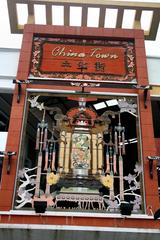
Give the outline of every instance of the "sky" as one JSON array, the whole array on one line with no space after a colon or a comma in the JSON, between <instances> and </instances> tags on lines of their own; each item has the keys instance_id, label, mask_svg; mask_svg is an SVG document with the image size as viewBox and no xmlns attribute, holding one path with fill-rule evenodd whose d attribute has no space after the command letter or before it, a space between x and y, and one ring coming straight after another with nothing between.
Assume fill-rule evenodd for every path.
<instances>
[{"instance_id":1,"label":"sky","mask_svg":"<svg viewBox=\"0 0 160 240\"><path fill-rule=\"evenodd\" d=\"M10 30L7 5L7 0L0 0L0 48L13 48L20 49L21 47L22 38L22 34L11 34ZM145 41L146 52L147 56L160 57L160 30L159 30L157 34L156 41ZM160 0L155 0L151 1L147 0L145 1L141 0L141 2L153 2L160 3ZM135 0L131 2L137 2L140 0ZM130 1L128 0L122 0L125 1ZM97 0L97 4L98 2L98 0ZM160 27L158 28L160 29Z\"/></svg>"}]
</instances>

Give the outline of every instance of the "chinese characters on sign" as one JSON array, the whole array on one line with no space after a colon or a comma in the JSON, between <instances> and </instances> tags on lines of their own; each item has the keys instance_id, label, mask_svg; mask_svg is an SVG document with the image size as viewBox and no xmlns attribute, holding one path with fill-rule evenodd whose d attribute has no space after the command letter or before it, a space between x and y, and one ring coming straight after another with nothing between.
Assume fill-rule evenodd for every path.
<instances>
[{"instance_id":1,"label":"chinese characters on sign","mask_svg":"<svg viewBox=\"0 0 160 240\"><path fill-rule=\"evenodd\" d=\"M44 77L60 78L77 79L88 79L122 81L132 81L135 77L134 48L133 43L129 42L119 41L115 41L99 40L81 40L71 39L58 41L58 39L51 38L49 39L39 38L35 38L34 40L31 73L33 76Z\"/></svg>"}]
</instances>

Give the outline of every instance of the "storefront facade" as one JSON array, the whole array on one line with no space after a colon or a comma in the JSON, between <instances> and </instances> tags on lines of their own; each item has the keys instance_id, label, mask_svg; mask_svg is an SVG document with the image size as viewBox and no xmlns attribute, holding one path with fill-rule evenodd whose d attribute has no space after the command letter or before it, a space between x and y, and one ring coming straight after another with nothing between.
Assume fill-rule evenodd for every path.
<instances>
[{"instance_id":1,"label":"storefront facade","mask_svg":"<svg viewBox=\"0 0 160 240\"><path fill-rule=\"evenodd\" d=\"M65 237L76 226L82 228L79 238L86 231L93 231L93 240L96 236L93 229L103 236L103 231L108 232L111 239L118 233L123 240L128 228L134 239L137 235L144 239L148 229L154 230L153 239L157 239L159 221L154 221L153 213L159 209L158 183L157 179L156 162L149 158L157 155L154 139L150 97L144 43L144 35L142 30L104 29L64 27L34 25L25 25L22 45L16 81L16 87L13 98L6 151L14 153L11 157L5 157L3 164L0 197L1 222L5 224L23 224L22 228L31 223L39 229L42 223L50 231L49 225L54 232L53 226L67 227ZM99 235L99 240L105 237Z\"/></svg>"}]
</instances>

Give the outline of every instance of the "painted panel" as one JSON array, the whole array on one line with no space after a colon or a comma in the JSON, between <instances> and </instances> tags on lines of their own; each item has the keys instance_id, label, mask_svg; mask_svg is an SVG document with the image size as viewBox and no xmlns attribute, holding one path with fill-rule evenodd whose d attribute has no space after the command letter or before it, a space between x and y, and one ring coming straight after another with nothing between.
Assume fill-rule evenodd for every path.
<instances>
[{"instance_id":1,"label":"painted panel","mask_svg":"<svg viewBox=\"0 0 160 240\"><path fill-rule=\"evenodd\" d=\"M133 42L126 41L94 40L79 39L45 38L35 37L33 45L33 51L31 67L30 71L33 76L37 77L79 79L92 79L99 80L122 81L135 81L135 65L134 46Z\"/></svg>"}]
</instances>

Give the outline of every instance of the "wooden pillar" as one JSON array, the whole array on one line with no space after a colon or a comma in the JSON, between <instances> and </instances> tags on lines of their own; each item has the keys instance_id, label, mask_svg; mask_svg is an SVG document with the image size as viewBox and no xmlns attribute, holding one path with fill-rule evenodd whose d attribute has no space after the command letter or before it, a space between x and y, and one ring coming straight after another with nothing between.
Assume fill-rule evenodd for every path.
<instances>
[{"instance_id":1,"label":"wooden pillar","mask_svg":"<svg viewBox=\"0 0 160 240\"><path fill-rule=\"evenodd\" d=\"M71 133L67 133L66 136L66 145L64 154L65 156L64 155L65 160L64 165L64 172L67 173L69 172L70 156L70 152L71 138Z\"/></svg>"},{"instance_id":2,"label":"wooden pillar","mask_svg":"<svg viewBox=\"0 0 160 240\"><path fill-rule=\"evenodd\" d=\"M97 134L92 134L92 174L96 174L97 172L97 159L98 161L97 156Z\"/></svg>"},{"instance_id":3,"label":"wooden pillar","mask_svg":"<svg viewBox=\"0 0 160 240\"><path fill-rule=\"evenodd\" d=\"M103 160L103 137L102 133L98 133L98 142L97 140L98 144L98 171L101 175L102 170Z\"/></svg>"},{"instance_id":4,"label":"wooden pillar","mask_svg":"<svg viewBox=\"0 0 160 240\"><path fill-rule=\"evenodd\" d=\"M60 145L59 160L59 169L60 173L62 173L64 168L64 164L65 152L65 147L66 133L67 132L63 131L60 133L60 141L61 139Z\"/></svg>"}]
</instances>

